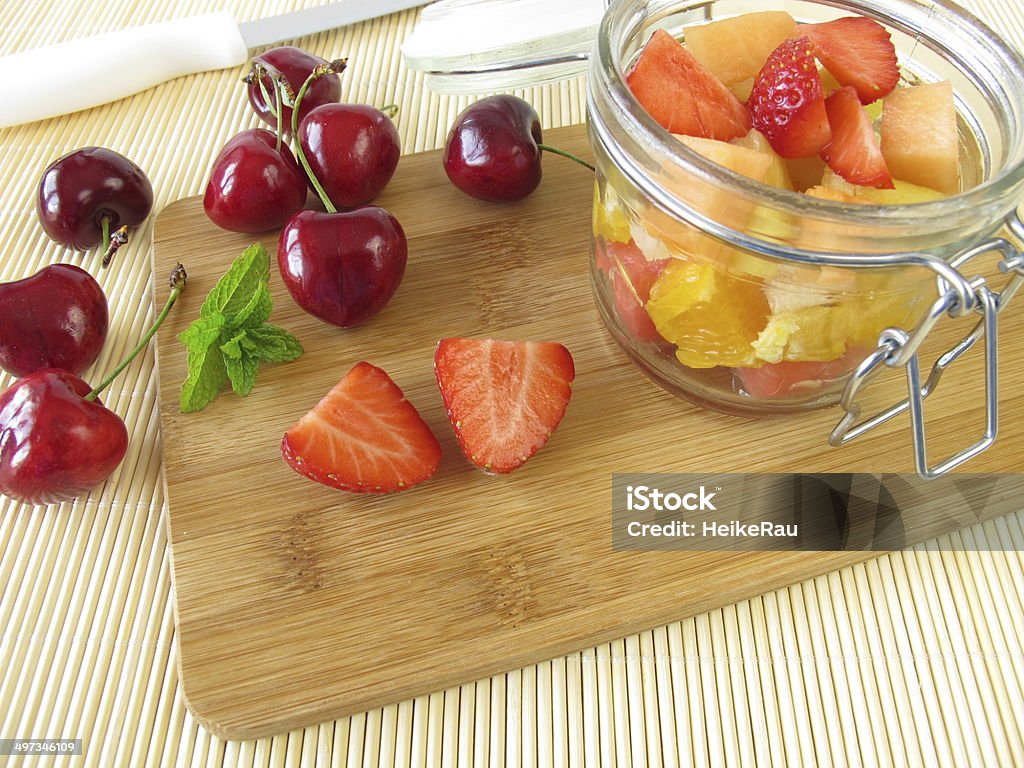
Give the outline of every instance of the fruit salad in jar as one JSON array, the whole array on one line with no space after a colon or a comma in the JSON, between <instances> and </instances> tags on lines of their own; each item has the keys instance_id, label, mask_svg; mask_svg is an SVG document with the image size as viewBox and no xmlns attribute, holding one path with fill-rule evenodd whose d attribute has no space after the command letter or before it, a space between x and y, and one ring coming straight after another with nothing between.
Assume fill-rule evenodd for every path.
<instances>
[{"instance_id":1,"label":"fruit salad in jar","mask_svg":"<svg viewBox=\"0 0 1024 768\"><path fill-rule=\"evenodd\" d=\"M696 171L683 177L664 171L663 186L695 213L692 221L679 220L619 176L613 164L600 165L594 200L594 277L599 307L614 335L655 377L683 395L724 411L768 412L835 403L848 374L875 348L885 328L914 329L936 298L934 274L915 267L850 267L775 259L735 242L731 231L806 253L886 252L888 244L873 245L869 231L816 217L795 215L771 204L773 194L834 203L854 222L860 206L883 207L929 203L953 195L972 183L972 171L963 167L963 141L950 80L920 80L902 70L889 31L873 18L851 15L814 23L800 23L787 12L758 11L685 27L681 40L661 28L652 32L624 73L631 96L678 144L674 151L694 159ZM716 175L762 186L764 203L732 194L713 180Z\"/></svg>"}]
</instances>

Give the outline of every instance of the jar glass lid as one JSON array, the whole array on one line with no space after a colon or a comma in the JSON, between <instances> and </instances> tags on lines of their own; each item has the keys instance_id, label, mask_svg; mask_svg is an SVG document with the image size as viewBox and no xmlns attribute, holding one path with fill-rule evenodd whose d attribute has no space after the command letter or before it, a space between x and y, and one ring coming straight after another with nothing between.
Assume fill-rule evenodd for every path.
<instances>
[{"instance_id":1,"label":"jar glass lid","mask_svg":"<svg viewBox=\"0 0 1024 768\"><path fill-rule=\"evenodd\" d=\"M443 94L476 93L537 85L583 74L605 6L604 0L442 0L424 8L417 26L402 46L405 63L412 70L425 72L428 87Z\"/></svg>"}]
</instances>

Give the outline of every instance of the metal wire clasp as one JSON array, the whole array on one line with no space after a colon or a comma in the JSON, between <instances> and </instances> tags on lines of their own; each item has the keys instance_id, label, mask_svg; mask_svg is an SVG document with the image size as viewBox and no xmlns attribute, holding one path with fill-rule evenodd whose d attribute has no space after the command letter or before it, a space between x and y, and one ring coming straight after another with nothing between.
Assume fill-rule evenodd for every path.
<instances>
[{"instance_id":1,"label":"metal wire clasp","mask_svg":"<svg viewBox=\"0 0 1024 768\"><path fill-rule=\"evenodd\" d=\"M953 270L936 269L939 297L916 328L910 333L898 328L887 329L880 334L878 347L862 361L849 378L840 401L844 414L830 435L829 443L835 447L845 444L905 411L910 411L916 471L921 478L930 479L942 475L985 450L995 441L998 427L998 315L1024 283L1024 255L1004 238L991 238L966 250L950 262ZM982 436L976 442L937 464L929 466L924 420L924 400L935 390L944 371L982 339L985 353L985 422ZM908 391L907 398L872 417L858 423L861 411L858 395L883 367L905 368ZM960 342L937 359L922 386L918 350L930 330L942 317L947 315L952 318L981 315L972 329ZM1012 275L1000 293L993 292L982 277L966 278L958 270L973 259L993 252L1000 255L999 270ZM1007 219L1007 226L1015 236L1024 240L1024 222L1014 213Z\"/></svg>"}]
</instances>

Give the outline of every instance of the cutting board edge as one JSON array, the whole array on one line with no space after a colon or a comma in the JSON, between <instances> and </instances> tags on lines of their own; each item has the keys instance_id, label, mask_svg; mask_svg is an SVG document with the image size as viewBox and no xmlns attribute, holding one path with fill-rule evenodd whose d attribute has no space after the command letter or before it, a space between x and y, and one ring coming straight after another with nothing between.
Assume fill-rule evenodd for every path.
<instances>
[{"instance_id":1,"label":"cutting board edge","mask_svg":"<svg viewBox=\"0 0 1024 768\"><path fill-rule=\"evenodd\" d=\"M190 711L212 732L227 738L249 738L273 733L273 729L309 725L313 719L327 719L340 717L357 712L443 689L446 683L455 684L472 682L492 674L576 652L585 648L679 620L794 584L857 562L861 562L886 554L881 552L859 552L849 562L838 559L834 553L825 553L826 557L812 561L815 567L799 573L789 572L773 582L760 577L749 591L718 599L707 605L688 605L673 612L660 614L656 618L619 624L613 629L587 636L587 642L575 641L544 645L544 652L534 650L533 654L504 657L500 665L481 666L479 675L467 667L457 677L437 676L437 685L429 685L419 678L419 684L407 688L391 687L379 695L352 699L343 707L332 706L337 700L337 693L322 698L333 703L316 707L304 707L291 699L275 709L278 713L284 708L293 713L289 719L258 713L256 717L238 716L221 717L220 708L205 705L203 691L186 692L185 701ZM159 221L167 212L173 213L192 205L201 216L201 196L196 196L175 201L162 209L158 218L152 257L156 261L156 240L174 240L178 246L188 239L179 232L168 237L166 222ZM166 473L164 477L168 512L168 533L170 546L171 507L172 503ZM179 653L178 666L184 692L186 676L184 655ZM174 613L176 624L180 629L177 593L175 588ZM154 282L154 292L158 291L164 279L163 275L157 275ZM172 547L171 556L172 570L171 577L174 584L174 560ZM161 416L165 407L172 407L161 399ZM272 235L268 233L254 238L263 239Z\"/></svg>"},{"instance_id":2,"label":"cutting board edge","mask_svg":"<svg viewBox=\"0 0 1024 768\"><path fill-rule=\"evenodd\" d=\"M178 665L183 697L190 713L214 735L227 740L244 740L274 736L296 729L347 717L481 680L553 659L582 652L588 649L696 616L721 606L734 604L846 567L887 555L887 551L857 551L848 553L826 552L791 553L793 563L777 580L758 583L754 589L728 592L725 600L721 599L721 592L702 603L691 605L682 611L667 611L640 618L587 636L584 642L562 641L507 657L507 663L478 665L456 675L437 675L432 683L424 684L422 680L415 684L390 688L387 693L351 698L337 706L331 704L309 707L298 717L249 717L222 713L216 709L209 710L189 690L190 681L184 665L180 641ZM791 572L797 568L796 560L806 558L816 561L816 566L797 575Z\"/></svg>"}]
</instances>

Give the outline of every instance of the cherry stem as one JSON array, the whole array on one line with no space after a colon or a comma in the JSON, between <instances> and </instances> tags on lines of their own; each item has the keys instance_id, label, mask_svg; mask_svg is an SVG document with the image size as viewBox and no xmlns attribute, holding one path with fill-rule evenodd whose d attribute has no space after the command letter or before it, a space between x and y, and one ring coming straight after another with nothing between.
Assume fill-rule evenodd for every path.
<instances>
[{"instance_id":1,"label":"cherry stem","mask_svg":"<svg viewBox=\"0 0 1024 768\"><path fill-rule=\"evenodd\" d=\"M127 225L123 225L108 237L109 243L104 253L101 266L105 268L109 266L114 255L118 250L128 242L128 229ZM106 223L106 216L103 221Z\"/></svg>"},{"instance_id":2,"label":"cherry stem","mask_svg":"<svg viewBox=\"0 0 1024 768\"><path fill-rule=\"evenodd\" d=\"M380 111L386 115L393 120L399 111L399 105L392 103L390 103L380 107Z\"/></svg>"},{"instance_id":3,"label":"cherry stem","mask_svg":"<svg viewBox=\"0 0 1024 768\"><path fill-rule=\"evenodd\" d=\"M260 62L254 62L252 68L247 76L242 81L248 84L256 83L271 115L276 121L276 151L280 153L283 141L283 104L286 103L285 93L288 88L287 81L278 69L272 67L268 68ZM264 81L268 76L274 84L274 98L272 99Z\"/></svg>"},{"instance_id":4,"label":"cherry stem","mask_svg":"<svg viewBox=\"0 0 1024 768\"><path fill-rule=\"evenodd\" d=\"M275 84L275 90L279 91L285 106L292 107L294 103L294 93L286 77L279 69L268 63L261 62L254 65L254 72L259 72L262 76L270 79ZM266 85L262 83L261 77L262 91L265 102L276 118L278 116L273 111L272 101L266 91Z\"/></svg>"},{"instance_id":5,"label":"cherry stem","mask_svg":"<svg viewBox=\"0 0 1024 768\"><path fill-rule=\"evenodd\" d=\"M259 88L264 101L271 113L273 117L280 119L280 106L275 111L274 102L271 98L264 81L264 77L266 72L262 65L255 65L253 75ZM275 90L279 95L279 91L276 87Z\"/></svg>"},{"instance_id":6,"label":"cherry stem","mask_svg":"<svg viewBox=\"0 0 1024 768\"><path fill-rule=\"evenodd\" d=\"M587 168L592 172L596 171L595 167L581 158L574 154L545 144L540 143L536 146L541 150L549 152L570 159Z\"/></svg>"},{"instance_id":7,"label":"cherry stem","mask_svg":"<svg viewBox=\"0 0 1024 768\"><path fill-rule=\"evenodd\" d=\"M105 253L109 250L111 241L110 226L110 216L107 214L102 214L100 218L102 233L102 245Z\"/></svg>"},{"instance_id":8,"label":"cherry stem","mask_svg":"<svg viewBox=\"0 0 1024 768\"><path fill-rule=\"evenodd\" d=\"M277 119L276 134L276 151L280 154L282 147L283 121L283 107L282 90L279 81L275 81L276 121Z\"/></svg>"},{"instance_id":9,"label":"cherry stem","mask_svg":"<svg viewBox=\"0 0 1024 768\"><path fill-rule=\"evenodd\" d=\"M170 277L170 284L171 290L166 302L153 324L131 352L104 380L87 394L84 399L88 401L95 401L101 392L109 386L112 382L134 359L137 355L147 347L150 341L167 317L170 311L186 284L187 274L182 264L178 263L172 271Z\"/></svg>"},{"instance_id":10,"label":"cherry stem","mask_svg":"<svg viewBox=\"0 0 1024 768\"><path fill-rule=\"evenodd\" d=\"M298 117L302 100L312 82L322 76L339 73L344 70L347 62L344 58L314 68L300 88L295 98L291 119L292 135L295 141L296 153L300 162L311 182L318 196L329 213L336 213L337 209L332 202L312 169L304 152L298 131Z\"/></svg>"}]
</instances>

